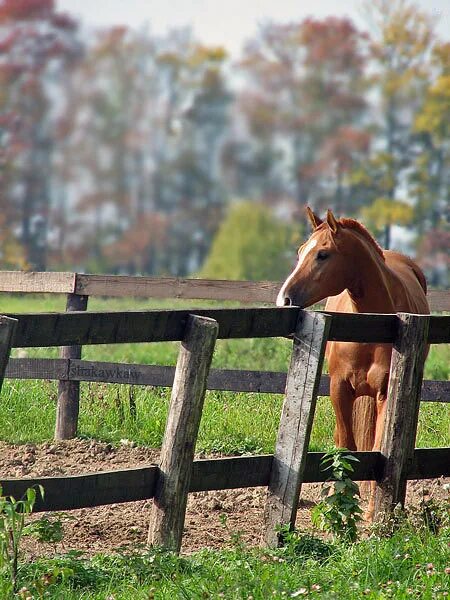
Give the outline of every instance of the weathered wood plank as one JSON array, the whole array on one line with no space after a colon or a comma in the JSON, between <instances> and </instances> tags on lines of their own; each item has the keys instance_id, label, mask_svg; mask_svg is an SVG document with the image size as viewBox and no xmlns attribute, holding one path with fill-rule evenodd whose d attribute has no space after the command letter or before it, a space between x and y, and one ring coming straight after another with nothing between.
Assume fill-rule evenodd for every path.
<instances>
[{"instance_id":1,"label":"weathered wood plank","mask_svg":"<svg viewBox=\"0 0 450 600\"><path fill-rule=\"evenodd\" d=\"M195 309L171 311L165 310L147 311L103 312L48 313L8 315L19 320L13 342L13 347L57 346L78 344L82 345L129 342L178 341L182 339L189 314L209 317L219 322L219 338L271 337L286 336L293 332L299 309L259 308L249 309Z\"/></svg>"},{"instance_id":2,"label":"weathered wood plank","mask_svg":"<svg viewBox=\"0 0 450 600\"><path fill-rule=\"evenodd\" d=\"M398 316L389 314L330 313L323 314L331 314L333 318L328 339L335 341L376 342L382 343L393 342L396 338L399 326L399 321ZM428 343L436 343L434 344L446 343L450 342L450 315L416 315L422 318L429 318L429 330L427 336Z\"/></svg>"},{"instance_id":3,"label":"weathered wood plank","mask_svg":"<svg viewBox=\"0 0 450 600\"><path fill-rule=\"evenodd\" d=\"M198 299L247 302L265 302L274 304L280 285L276 282L265 282L193 279L173 278L161 278L81 274L77 274L76 283L76 293L99 296L124 297L140 297L186 299Z\"/></svg>"},{"instance_id":4,"label":"weathered wood plank","mask_svg":"<svg viewBox=\"0 0 450 600\"><path fill-rule=\"evenodd\" d=\"M195 446L202 412L206 388L206 383L218 332L218 323L211 319L191 315L186 328L186 333L180 349L172 392L171 400L161 452L160 465L160 475L157 483L150 521L148 540L149 544L166 547L178 552L181 547L187 499L191 477Z\"/></svg>"},{"instance_id":5,"label":"weathered wood plank","mask_svg":"<svg viewBox=\"0 0 450 600\"><path fill-rule=\"evenodd\" d=\"M329 335L329 341L362 341L384 343L392 342L396 338L398 326L398 320L395 314L372 314L367 318L368 315L356 313L342 313L332 312L329 313L323 312L332 316L332 320Z\"/></svg>"},{"instance_id":6,"label":"weathered wood plank","mask_svg":"<svg viewBox=\"0 0 450 600\"><path fill-rule=\"evenodd\" d=\"M407 480L416 479L429 479L443 477L450 477L450 447L445 448L425 448L415 449L412 462L406 468Z\"/></svg>"},{"instance_id":7,"label":"weathered wood plank","mask_svg":"<svg viewBox=\"0 0 450 600\"><path fill-rule=\"evenodd\" d=\"M77 436L80 394L80 382L73 380L63 379L59 381L55 429L55 440L71 439ZM66 312L84 311L87 309L88 297L76 294L67 294ZM78 345L72 346L62 346L60 349L60 358L69 360L81 358L82 347Z\"/></svg>"},{"instance_id":8,"label":"weathered wood plank","mask_svg":"<svg viewBox=\"0 0 450 600\"><path fill-rule=\"evenodd\" d=\"M226 301L259 302L274 304L279 290L284 282L262 281L255 282L245 281L163 278L77 274L76 292L91 295L166 298L200 299ZM446 290L428 290L428 297L431 311L450 311L450 292Z\"/></svg>"},{"instance_id":9,"label":"weathered wood plank","mask_svg":"<svg viewBox=\"0 0 450 600\"><path fill-rule=\"evenodd\" d=\"M149 499L154 496L159 469L156 465L78 475L19 479L13 478L0 479L4 495L13 495L16 499L22 497L28 487L43 485L45 492L44 499L37 499L34 512L68 510L117 503ZM200 460L194 461L189 489L192 492L267 486L269 482L273 455L259 455ZM355 464L355 480L368 480L381 473L382 465L381 453L365 452L353 453L361 461ZM308 453L304 477L304 483L325 481L330 474L320 469L323 452ZM435 452L435 449L423 451L424 459Z\"/></svg>"},{"instance_id":10,"label":"weathered wood plank","mask_svg":"<svg viewBox=\"0 0 450 600\"><path fill-rule=\"evenodd\" d=\"M18 358L20 359L10 358L5 375L6 378L17 379L52 379L59 380L68 378L68 374L69 364L67 360L61 359Z\"/></svg>"},{"instance_id":11,"label":"weathered wood plank","mask_svg":"<svg viewBox=\"0 0 450 600\"><path fill-rule=\"evenodd\" d=\"M148 385L158 387L172 387L175 373L175 367L169 366L149 365L130 363L116 363L80 360L70 360L69 375L70 379L76 381L104 382L137 385Z\"/></svg>"},{"instance_id":12,"label":"weathered wood plank","mask_svg":"<svg viewBox=\"0 0 450 600\"><path fill-rule=\"evenodd\" d=\"M273 461L273 455L261 455L257 456L245 456L200 460L194 461L190 490L192 492L264 486L269 485ZM381 476L384 461L380 452L351 452L360 461L354 463L354 470L353 477L355 481L369 481ZM329 471L322 471L320 463L324 456L324 452L308 452L303 477L303 483L324 482L330 477Z\"/></svg>"},{"instance_id":13,"label":"weathered wood plank","mask_svg":"<svg viewBox=\"0 0 450 600\"><path fill-rule=\"evenodd\" d=\"M34 512L67 510L140 500L151 498L153 496L159 468L155 465L118 471L110 471L79 475L54 477L47 477L28 479L0 479L3 495L12 495L17 499L22 497L28 487L40 485L44 487L44 500L37 496Z\"/></svg>"},{"instance_id":14,"label":"weathered wood plank","mask_svg":"<svg viewBox=\"0 0 450 600\"><path fill-rule=\"evenodd\" d=\"M129 276L96 275L58 272L38 272L4 271L0 273L0 291L10 292L75 293L84 295L130 297L200 299L211 300L274 303L282 282L264 281L240 281L170 278L137 277ZM428 300L432 311L450 311L450 290L428 290Z\"/></svg>"},{"instance_id":15,"label":"weathered wood plank","mask_svg":"<svg viewBox=\"0 0 450 600\"><path fill-rule=\"evenodd\" d=\"M256 455L254 456L243 456L196 460L193 462L192 475L189 490L191 492L209 491L225 489L234 489L246 487L252 487L267 486L270 479L270 473L273 459L273 455Z\"/></svg>"},{"instance_id":16,"label":"weathered wood plank","mask_svg":"<svg viewBox=\"0 0 450 600\"><path fill-rule=\"evenodd\" d=\"M0 315L0 393L3 383L4 377L10 354L12 339L17 322L16 320Z\"/></svg>"},{"instance_id":17,"label":"weathered wood plank","mask_svg":"<svg viewBox=\"0 0 450 600\"><path fill-rule=\"evenodd\" d=\"M441 316L437 316L433 315L435 316L430 317L429 325L429 329L427 339L428 342L437 344L450 342L450 315Z\"/></svg>"},{"instance_id":18,"label":"weathered wood plank","mask_svg":"<svg viewBox=\"0 0 450 600\"><path fill-rule=\"evenodd\" d=\"M39 272L17 271L0 271L0 292L20 292L43 293L70 293L74 291L75 283L75 273L65 272Z\"/></svg>"},{"instance_id":19,"label":"weathered wood plank","mask_svg":"<svg viewBox=\"0 0 450 600\"><path fill-rule=\"evenodd\" d=\"M450 290L428 290L427 297L431 311L435 312L439 312L450 311Z\"/></svg>"},{"instance_id":20,"label":"weathered wood plank","mask_svg":"<svg viewBox=\"0 0 450 600\"><path fill-rule=\"evenodd\" d=\"M35 512L84 508L108 504L149 499L153 497L159 468L155 465L129 469L70 476L15 479L0 479L4 494L20 498L30 486L42 485L45 490L44 500L37 499ZM189 491L192 492L251 487L263 487L269 484L273 455L259 455L200 460L194 461ZM413 460L407 471L407 479L424 479L450 475L450 448L415 449ZM352 452L360 461L354 464L355 470L352 478L356 481L379 479L383 471L384 459L380 452ZM306 466L303 479L304 483L323 482L329 477L329 472L320 470L320 463L325 453L316 452L307 454Z\"/></svg>"},{"instance_id":21,"label":"weathered wood plank","mask_svg":"<svg viewBox=\"0 0 450 600\"><path fill-rule=\"evenodd\" d=\"M382 454L387 458L383 476L378 482L375 492L375 518L382 521L394 508L399 503L404 506L406 490L406 474L413 460L420 401L420 391L426 352L429 318L406 314L398 314L400 325L397 339L393 348L388 390L388 397L386 401L386 414L381 449Z\"/></svg>"},{"instance_id":22,"label":"weathered wood plank","mask_svg":"<svg viewBox=\"0 0 450 600\"><path fill-rule=\"evenodd\" d=\"M13 340L13 347L52 346L154 341L181 341L188 315L192 313L214 319L219 323L219 338L273 337L293 335L300 308L288 308L202 309L163 311L90 312L62 313L13 314L8 315L19 320ZM373 315L334 313L328 339L336 341L377 342L392 342L395 338L399 322L395 315ZM427 340L431 343L445 341L449 332L450 317L431 316L432 332Z\"/></svg>"},{"instance_id":23,"label":"weathered wood plank","mask_svg":"<svg viewBox=\"0 0 450 600\"><path fill-rule=\"evenodd\" d=\"M421 401L430 402L435 402L450 403L450 381L427 380L423 380L422 383L421 397Z\"/></svg>"},{"instance_id":24,"label":"weathered wood plank","mask_svg":"<svg viewBox=\"0 0 450 600\"><path fill-rule=\"evenodd\" d=\"M118 383L134 385L147 385L157 387L172 387L176 367L155 365L147 365L132 363L117 363L81 360L73 360L69 361L61 359L16 359L10 358L5 374L5 378L18 379L68 379L79 381ZM286 383L286 372L281 372L226 369L211 369L208 377L207 390L259 393L284 394ZM450 381L424 380L422 384L421 401L450 403ZM329 375L321 375L318 396L329 396Z\"/></svg>"},{"instance_id":25,"label":"weathered wood plank","mask_svg":"<svg viewBox=\"0 0 450 600\"><path fill-rule=\"evenodd\" d=\"M302 481L306 463L306 458L312 426L325 349L331 324L331 317L324 314L301 312L294 336L292 356L287 378L286 389L269 486L265 515L265 543L271 546L277 545L280 541L277 527L287 524L294 528Z\"/></svg>"}]
</instances>

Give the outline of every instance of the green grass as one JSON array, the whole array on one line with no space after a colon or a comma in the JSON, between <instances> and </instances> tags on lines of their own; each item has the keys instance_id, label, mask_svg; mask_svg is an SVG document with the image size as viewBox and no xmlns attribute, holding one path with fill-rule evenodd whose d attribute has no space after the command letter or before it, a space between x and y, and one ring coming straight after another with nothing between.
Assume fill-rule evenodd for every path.
<instances>
[{"instance_id":1,"label":"green grass","mask_svg":"<svg viewBox=\"0 0 450 600\"><path fill-rule=\"evenodd\" d=\"M352 545L325 541L306 535L299 535L285 548L271 551L245 548L235 539L228 549L217 551L205 550L186 557L181 557L155 550L117 554L113 556L99 555L88 561L74 555L51 559L38 559L34 563L21 566L20 582L31 589L44 576L49 576L56 568L65 569L65 582L59 576L48 588L48 598L69 600L103 600L107 598L118 600L227 599L245 599L260 600L302 597L342 600L353 600L357 598L382 599L395 598L400 600L414 598L425 600L444 598L449 588L449 575L444 572L450 563L450 529L444 528L436 536L421 527L406 524L391 537L387 538L373 536Z\"/></svg>"},{"instance_id":2,"label":"green grass","mask_svg":"<svg viewBox=\"0 0 450 600\"><path fill-rule=\"evenodd\" d=\"M129 402L130 386L82 384L82 395L80 417L80 435L117 443L124 438L132 440L141 445L157 447L161 444L171 390L135 387L133 391L136 408L136 417L130 414ZM229 453L259 452L268 453L273 452L281 407L282 397L278 395L258 394L235 394L227 392L207 392L197 446L197 451ZM7 381L4 385L0 407L0 429L2 439L13 443L42 442L52 438L56 414L56 382ZM417 447L434 447L445 446L449 444L450 412L447 404L423 403L420 412ZM319 399L309 448L313 451L329 449L333 443L332 437L334 418L329 399L324 397Z\"/></svg>"}]
</instances>

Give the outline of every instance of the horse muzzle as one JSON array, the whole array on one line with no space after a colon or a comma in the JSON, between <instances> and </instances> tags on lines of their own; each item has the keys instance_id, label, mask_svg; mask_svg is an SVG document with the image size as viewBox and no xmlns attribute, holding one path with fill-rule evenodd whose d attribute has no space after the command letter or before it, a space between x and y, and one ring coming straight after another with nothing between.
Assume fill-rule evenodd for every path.
<instances>
[{"instance_id":1,"label":"horse muzzle","mask_svg":"<svg viewBox=\"0 0 450 600\"><path fill-rule=\"evenodd\" d=\"M277 297L276 301L276 305L279 307L294 306L304 308L304 298L303 294L296 292L293 290L285 290L281 289Z\"/></svg>"}]
</instances>

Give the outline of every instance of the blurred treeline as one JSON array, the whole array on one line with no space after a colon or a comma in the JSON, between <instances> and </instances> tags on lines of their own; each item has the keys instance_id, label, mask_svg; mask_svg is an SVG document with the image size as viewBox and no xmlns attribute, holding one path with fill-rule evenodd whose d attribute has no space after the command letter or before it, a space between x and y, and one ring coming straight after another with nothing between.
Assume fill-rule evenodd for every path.
<instances>
[{"instance_id":1,"label":"blurred treeline","mask_svg":"<svg viewBox=\"0 0 450 600\"><path fill-rule=\"evenodd\" d=\"M450 41L436 38L432 17L405 0L374 0L366 7L367 29L363 31L347 18L308 19L287 24L267 22L256 31L237 58L228 56L226 48L205 46L187 30L176 30L159 37L146 28L135 30L124 27L89 32L69 14L60 14L53 0L0 0L0 267L184 276L192 272L221 277L273 278L287 272L298 239L305 234L303 206L308 204L321 213L330 206L337 214L361 218L386 248L393 244L403 229L433 285L445 285L449 263L450 129ZM252 257L246 269L225 267ZM212 257L204 264L220 226Z\"/></svg>"}]
</instances>

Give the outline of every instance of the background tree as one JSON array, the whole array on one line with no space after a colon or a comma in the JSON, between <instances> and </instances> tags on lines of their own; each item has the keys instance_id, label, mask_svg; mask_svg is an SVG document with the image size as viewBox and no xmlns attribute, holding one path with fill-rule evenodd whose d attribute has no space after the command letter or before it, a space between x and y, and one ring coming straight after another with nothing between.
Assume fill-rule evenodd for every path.
<instances>
[{"instance_id":1,"label":"background tree","mask_svg":"<svg viewBox=\"0 0 450 600\"><path fill-rule=\"evenodd\" d=\"M155 55L154 41L148 36L122 28L114 28L100 33L74 74L72 84L73 94L64 125L69 140L65 148L63 171L68 179L67 184L81 181L71 199L71 235L66 243L72 246L75 253L91 270L111 269L111 252L105 254L104 250L139 225L135 232L137 238L142 238L142 221L152 209L150 194L150 170L149 159L151 144L150 140L152 120ZM134 257L127 253L120 260L132 268ZM149 266L140 254L140 267L146 270ZM125 242L120 249L128 248Z\"/></svg>"},{"instance_id":2,"label":"background tree","mask_svg":"<svg viewBox=\"0 0 450 600\"><path fill-rule=\"evenodd\" d=\"M405 171L411 167L417 150L413 142L413 128L416 114L422 104L430 75L430 55L434 38L433 23L431 17L406 0L376 0L367 5L367 16L370 27L371 53L371 61L374 71L373 79L377 96L374 116L377 133L376 137L377 149L372 156L372 163L375 167L370 185L366 180L365 189L374 202L378 202L379 219L384 219L384 247L389 248L391 244L391 234L392 216L396 211L395 206L391 211L390 202L399 201L399 196ZM379 184L380 174L384 180L381 190Z\"/></svg>"},{"instance_id":3,"label":"background tree","mask_svg":"<svg viewBox=\"0 0 450 600\"><path fill-rule=\"evenodd\" d=\"M2 204L10 206L6 211L9 234L19 239L23 249L24 260L28 267L45 270L53 154L55 139L55 109L51 101L51 95L64 94L57 82L61 71L70 67L80 54L80 47L76 37L76 23L72 18L56 12L53 0L0 0L0 82L2 89L0 96L0 105L2 132L1 138L3 159L2 164Z\"/></svg>"},{"instance_id":4,"label":"background tree","mask_svg":"<svg viewBox=\"0 0 450 600\"><path fill-rule=\"evenodd\" d=\"M121 27L102 32L75 75L73 106L68 125L71 142L67 149L66 164L70 164L71 179L85 181L72 201L77 218L73 220L72 229L80 232L78 239L79 256L91 270L122 270L134 272L184 274L198 267L204 258L219 220L224 199L220 184L219 155L227 125L227 108L230 98L221 69L226 56L222 48L210 48L197 44L187 30L173 32L163 39L154 37L148 31L134 32Z\"/></svg>"},{"instance_id":5,"label":"background tree","mask_svg":"<svg viewBox=\"0 0 450 600\"><path fill-rule=\"evenodd\" d=\"M184 275L197 269L203 262L209 249L212 237L221 219L226 199L222 181L220 156L228 134L229 118L229 108L232 98L225 78L224 67L227 56L222 47L209 47L196 43L189 34L184 36L172 35L167 41L170 51L162 52L157 59L162 75L166 74L169 83L169 105L166 111L166 124L163 131L166 137L164 155L161 151L154 174L155 188L155 203L160 210L169 215L168 242L162 263L162 269L175 275Z\"/></svg>"},{"instance_id":6,"label":"background tree","mask_svg":"<svg viewBox=\"0 0 450 600\"><path fill-rule=\"evenodd\" d=\"M270 23L261 28L258 35L247 44L241 66L247 80L241 93L240 103L256 148L255 159L263 153L270 157L282 156L288 179L287 191L293 194L299 204L308 202L318 206L338 203L345 209L346 200L344 175L353 161L367 150L369 133L362 128L367 102L364 95L367 85L365 74L366 54L366 38L349 20L330 17L323 20L307 19L303 22L284 25ZM279 190L269 186L273 194Z\"/></svg>"},{"instance_id":7,"label":"background tree","mask_svg":"<svg viewBox=\"0 0 450 600\"><path fill-rule=\"evenodd\" d=\"M450 93L450 42L435 45L433 52L433 67L436 73L426 92L423 104L416 117L414 126L422 152L417 156L411 178L411 186L415 199L415 222L419 237L419 257L430 278L433 285L448 285L448 271L450 264L448 249L450 240Z\"/></svg>"},{"instance_id":8,"label":"background tree","mask_svg":"<svg viewBox=\"0 0 450 600\"><path fill-rule=\"evenodd\" d=\"M287 275L295 262L295 249L300 237L298 228L277 219L269 208L261 204L247 201L234 204L230 209L228 215L221 225L212 245L211 252L204 266L201 271L200 276L208 278L242 280L279 280Z\"/></svg>"}]
</instances>

